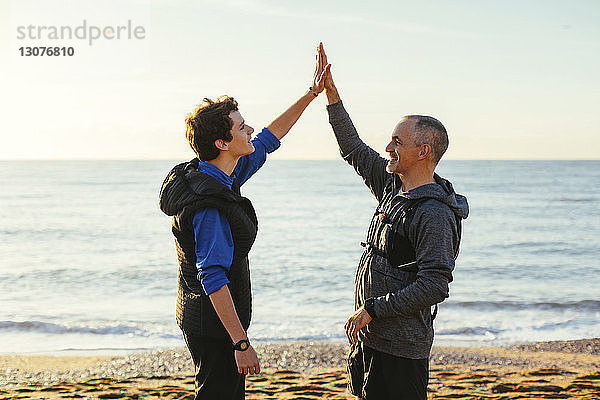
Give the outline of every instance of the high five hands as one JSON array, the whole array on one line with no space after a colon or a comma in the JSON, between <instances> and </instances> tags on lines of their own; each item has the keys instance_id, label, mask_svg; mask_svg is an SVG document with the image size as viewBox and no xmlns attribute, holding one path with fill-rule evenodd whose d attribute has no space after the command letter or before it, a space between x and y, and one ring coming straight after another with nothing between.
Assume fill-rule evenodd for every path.
<instances>
[{"instance_id":1,"label":"high five hands","mask_svg":"<svg viewBox=\"0 0 600 400\"><path fill-rule=\"evenodd\" d=\"M313 80L311 87L312 90L316 95L322 92L327 86L327 79L331 80L330 75L330 69L331 65L327 63L327 58L324 51L322 43L319 43L317 49L315 70Z\"/></svg>"},{"instance_id":2,"label":"high five hands","mask_svg":"<svg viewBox=\"0 0 600 400\"><path fill-rule=\"evenodd\" d=\"M331 68L331 64L328 63L327 57L322 42L317 47L317 54L316 56L317 60L315 74L315 87L318 82L319 93L324 88L319 85L323 84L327 96L328 104L332 104L340 101L340 97L332 78Z\"/></svg>"}]
</instances>

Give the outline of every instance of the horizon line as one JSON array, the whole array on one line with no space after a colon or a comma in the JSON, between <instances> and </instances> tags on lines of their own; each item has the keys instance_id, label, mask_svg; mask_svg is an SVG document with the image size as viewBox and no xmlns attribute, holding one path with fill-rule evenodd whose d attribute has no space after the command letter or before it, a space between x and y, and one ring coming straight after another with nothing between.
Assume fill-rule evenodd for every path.
<instances>
[{"instance_id":1,"label":"horizon line","mask_svg":"<svg viewBox=\"0 0 600 400\"><path fill-rule=\"evenodd\" d=\"M5 158L0 158L0 162L15 162L38 161L183 161L193 159L191 158ZM600 158L447 158L440 161L524 161L600 161ZM345 161L340 158L330 158L312 159L308 158L304 159L294 158L274 158L269 161Z\"/></svg>"}]
</instances>

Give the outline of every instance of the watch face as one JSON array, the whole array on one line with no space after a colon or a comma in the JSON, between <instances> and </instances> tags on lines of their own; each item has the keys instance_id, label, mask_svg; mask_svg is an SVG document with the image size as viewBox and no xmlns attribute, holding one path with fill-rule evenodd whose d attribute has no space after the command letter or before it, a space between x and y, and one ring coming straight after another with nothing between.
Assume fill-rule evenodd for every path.
<instances>
[{"instance_id":1,"label":"watch face","mask_svg":"<svg viewBox=\"0 0 600 400\"><path fill-rule=\"evenodd\" d=\"M242 342L240 345L240 349L243 351L247 349L248 348L248 344L246 342Z\"/></svg>"}]
</instances>

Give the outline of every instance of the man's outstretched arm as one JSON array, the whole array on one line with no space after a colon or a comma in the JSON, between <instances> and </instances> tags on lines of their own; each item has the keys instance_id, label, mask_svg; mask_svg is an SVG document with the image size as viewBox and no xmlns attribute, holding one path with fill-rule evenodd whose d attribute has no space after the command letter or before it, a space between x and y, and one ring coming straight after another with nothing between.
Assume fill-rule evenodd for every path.
<instances>
[{"instance_id":1,"label":"man's outstretched arm","mask_svg":"<svg viewBox=\"0 0 600 400\"><path fill-rule=\"evenodd\" d=\"M326 96L328 101L328 105L331 105L337 103L341 101L338 90L334 83L330 72L329 75L326 79L325 84L326 82L325 88Z\"/></svg>"},{"instance_id":2,"label":"man's outstretched arm","mask_svg":"<svg viewBox=\"0 0 600 400\"><path fill-rule=\"evenodd\" d=\"M286 135L302 114L307 107L316 97L314 90L309 90L293 104L266 127L277 139L281 140Z\"/></svg>"},{"instance_id":3,"label":"man's outstretched arm","mask_svg":"<svg viewBox=\"0 0 600 400\"><path fill-rule=\"evenodd\" d=\"M307 107L318 95L324 88L325 75L329 67L323 63L321 56L317 54L316 66L312 84L309 90L273 121L252 140L256 151L241 158L236 165L235 172L241 184L245 183L250 177L260 169L265 162L267 154L275 151L280 145L280 141L290 130L297 121Z\"/></svg>"},{"instance_id":4,"label":"man's outstretched arm","mask_svg":"<svg viewBox=\"0 0 600 400\"><path fill-rule=\"evenodd\" d=\"M389 174L386 172L387 160L382 157L374 150L361 140L350 118L343 105L338 91L333 81L330 69L328 69L325 80L325 89L328 101L327 109L329 114L329 121L333 129L339 148L342 158L352 165L356 171L362 178L373 194L379 200L381 200L386 181L389 179ZM318 52L322 53L322 58L327 64L327 58L321 44Z\"/></svg>"}]
</instances>

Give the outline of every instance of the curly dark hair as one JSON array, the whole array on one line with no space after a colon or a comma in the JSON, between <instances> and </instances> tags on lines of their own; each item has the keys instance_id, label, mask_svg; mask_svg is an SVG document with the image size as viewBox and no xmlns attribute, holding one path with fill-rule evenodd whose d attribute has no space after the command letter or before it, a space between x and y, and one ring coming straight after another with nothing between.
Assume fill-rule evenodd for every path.
<instances>
[{"instance_id":1,"label":"curly dark hair","mask_svg":"<svg viewBox=\"0 0 600 400\"><path fill-rule=\"evenodd\" d=\"M216 147L214 143L218 138L228 142L233 139L232 135L230 131L233 126L233 122L229 116L230 112L234 111L238 111L238 104L232 97L226 96L221 96L215 101L208 98L204 98L202 103L191 113L187 116L185 121L187 126L186 132L186 136L190 145L200 160L205 161L213 160L220 154L220 150Z\"/></svg>"}]
</instances>

